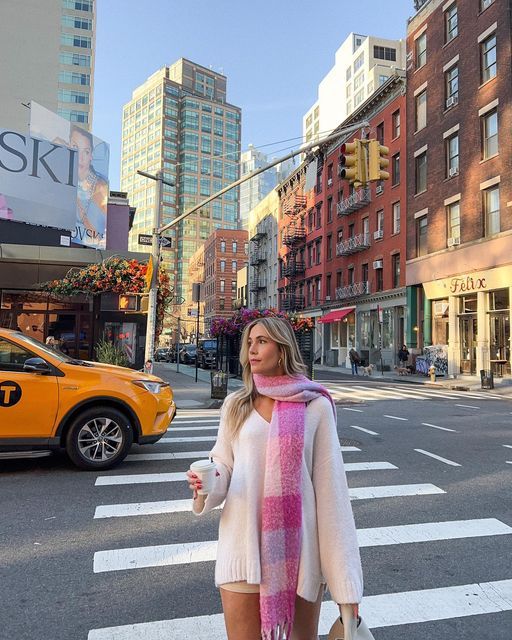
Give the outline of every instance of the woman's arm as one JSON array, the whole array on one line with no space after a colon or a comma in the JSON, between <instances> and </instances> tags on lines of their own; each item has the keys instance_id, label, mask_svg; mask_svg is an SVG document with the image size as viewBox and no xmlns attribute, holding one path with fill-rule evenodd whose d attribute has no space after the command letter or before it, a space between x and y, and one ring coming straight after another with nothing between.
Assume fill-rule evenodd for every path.
<instances>
[{"instance_id":1,"label":"woman's arm","mask_svg":"<svg viewBox=\"0 0 512 640\"><path fill-rule=\"evenodd\" d=\"M354 604L361 602L363 590L363 579L357 535L349 495L347 482L335 420L331 407L325 402L315 438L313 456L313 483L315 491L321 568L333 599L339 604Z\"/></svg>"},{"instance_id":2,"label":"woman's arm","mask_svg":"<svg viewBox=\"0 0 512 640\"><path fill-rule=\"evenodd\" d=\"M207 495L199 495L193 500L192 507L193 513L198 516L208 513L221 504L225 499L229 488L233 467L233 454L232 441L227 429L225 421L225 412L226 400L221 411L219 428L217 440L210 454L217 467L217 475L215 481L213 490Z\"/></svg>"}]
</instances>

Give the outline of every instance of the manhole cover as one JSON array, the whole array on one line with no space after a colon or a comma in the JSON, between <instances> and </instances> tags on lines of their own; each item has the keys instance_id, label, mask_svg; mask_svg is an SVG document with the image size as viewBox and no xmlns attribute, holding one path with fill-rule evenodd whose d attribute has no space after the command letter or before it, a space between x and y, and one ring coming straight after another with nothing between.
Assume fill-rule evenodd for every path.
<instances>
[{"instance_id":1,"label":"manhole cover","mask_svg":"<svg viewBox=\"0 0 512 640\"><path fill-rule=\"evenodd\" d=\"M361 442L356 440L344 438L342 438L341 441L341 446L361 446Z\"/></svg>"}]
</instances>

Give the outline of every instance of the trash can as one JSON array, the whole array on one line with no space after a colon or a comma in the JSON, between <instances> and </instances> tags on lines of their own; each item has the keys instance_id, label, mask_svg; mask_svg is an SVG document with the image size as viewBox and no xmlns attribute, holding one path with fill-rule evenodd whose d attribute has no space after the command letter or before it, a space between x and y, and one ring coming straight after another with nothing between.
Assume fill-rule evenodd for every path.
<instances>
[{"instance_id":1,"label":"trash can","mask_svg":"<svg viewBox=\"0 0 512 640\"><path fill-rule=\"evenodd\" d=\"M481 384L481 389L494 389L494 381L493 374L492 370L480 370Z\"/></svg>"},{"instance_id":2,"label":"trash can","mask_svg":"<svg viewBox=\"0 0 512 640\"><path fill-rule=\"evenodd\" d=\"M222 371L210 371L211 379L211 399L225 399L227 395L228 378L228 374Z\"/></svg>"}]
</instances>

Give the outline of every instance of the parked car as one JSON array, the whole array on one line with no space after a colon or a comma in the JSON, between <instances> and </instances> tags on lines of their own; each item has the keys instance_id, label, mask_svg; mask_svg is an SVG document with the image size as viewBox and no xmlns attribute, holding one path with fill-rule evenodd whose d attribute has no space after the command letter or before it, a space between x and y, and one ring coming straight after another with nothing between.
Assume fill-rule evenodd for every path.
<instances>
[{"instance_id":1,"label":"parked car","mask_svg":"<svg viewBox=\"0 0 512 640\"><path fill-rule=\"evenodd\" d=\"M125 458L133 442L140 444L154 444L164 435L176 412L172 389L169 384L158 377L123 367L75 359L20 332L0 328L0 459L48 455L51 451L64 449L74 464L80 468L99 471L112 468Z\"/></svg>"},{"instance_id":2,"label":"parked car","mask_svg":"<svg viewBox=\"0 0 512 640\"><path fill-rule=\"evenodd\" d=\"M154 354L154 361L157 362L170 362L169 356L170 354L170 349L168 348L157 348Z\"/></svg>"},{"instance_id":3,"label":"parked car","mask_svg":"<svg viewBox=\"0 0 512 640\"><path fill-rule=\"evenodd\" d=\"M208 339L200 339L197 350L197 356L198 366L202 368L213 368L216 366L217 356L217 338L210 338Z\"/></svg>"},{"instance_id":4,"label":"parked car","mask_svg":"<svg viewBox=\"0 0 512 640\"><path fill-rule=\"evenodd\" d=\"M196 344L186 344L180 349L180 353L179 357L181 363L186 364L195 364L196 360Z\"/></svg>"}]
</instances>

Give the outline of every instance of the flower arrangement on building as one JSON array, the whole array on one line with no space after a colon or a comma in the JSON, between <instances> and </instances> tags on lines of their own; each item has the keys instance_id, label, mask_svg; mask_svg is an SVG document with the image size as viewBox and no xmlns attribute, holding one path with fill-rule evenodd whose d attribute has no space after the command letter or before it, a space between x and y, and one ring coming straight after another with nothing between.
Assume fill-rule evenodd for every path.
<instances>
[{"instance_id":1,"label":"flower arrangement on building","mask_svg":"<svg viewBox=\"0 0 512 640\"><path fill-rule=\"evenodd\" d=\"M47 282L41 285L42 289L56 295L67 296L84 295L96 295L106 292L124 294L134 293L141 294L145 292L147 288L146 277L149 264L114 256L100 263L94 264L81 268L74 268L69 271L64 278ZM157 339L163 326L165 311L173 299L173 293L168 274L160 269L158 281L156 334Z\"/></svg>"},{"instance_id":2,"label":"flower arrangement on building","mask_svg":"<svg viewBox=\"0 0 512 640\"><path fill-rule=\"evenodd\" d=\"M262 317L275 316L287 319L290 323L294 331L298 334L310 331L313 327L313 322L311 318L300 317L298 314L289 314L271 309L260 310L243 308L236 312L229 318L217 317L212 320L210 328L210 333L212 337L233 337L241 334L246 325L255 320Z\"/></svg>"}]
</instances>

